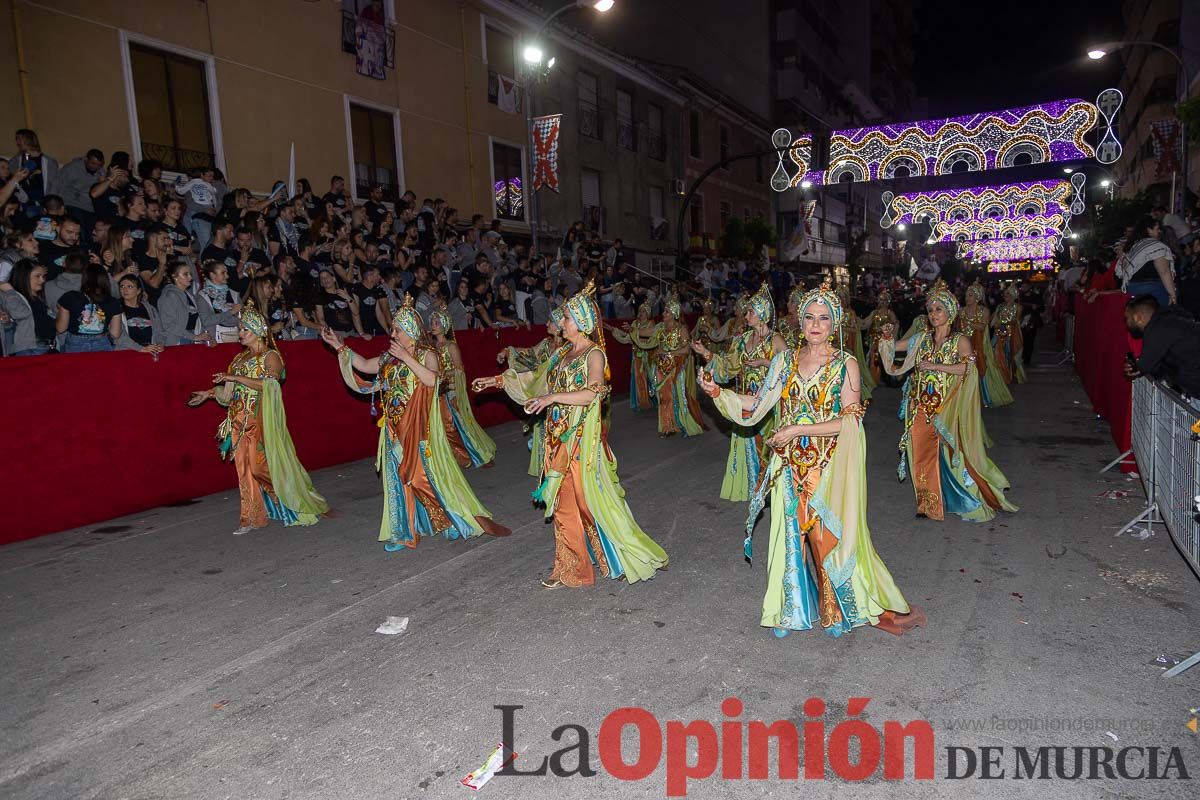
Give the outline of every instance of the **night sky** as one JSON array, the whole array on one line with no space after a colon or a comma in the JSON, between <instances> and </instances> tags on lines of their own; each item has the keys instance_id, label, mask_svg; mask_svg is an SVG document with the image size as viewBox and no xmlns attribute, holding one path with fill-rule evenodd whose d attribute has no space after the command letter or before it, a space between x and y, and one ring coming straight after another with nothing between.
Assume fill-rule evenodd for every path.
<instances>
[{"instance_id":1,"label":"night sky","mask_svg":"<svg viewBox=\"0 0 1200 800\"><path fill-rule=\"evenodd\" d=\"M1050 0L997 3L965 3L960 0L921 0L916 9L917 34L914 76L918 96L928 99L929 118L1014 107L1070 97L1094 101L1098 92L1116 84L1121 62L1111 57L1096 63L1085 56L1088 44L1120 39L1123 27L1119 0L1092 0L1086 3Z\"/></svg>"}]
</instances>

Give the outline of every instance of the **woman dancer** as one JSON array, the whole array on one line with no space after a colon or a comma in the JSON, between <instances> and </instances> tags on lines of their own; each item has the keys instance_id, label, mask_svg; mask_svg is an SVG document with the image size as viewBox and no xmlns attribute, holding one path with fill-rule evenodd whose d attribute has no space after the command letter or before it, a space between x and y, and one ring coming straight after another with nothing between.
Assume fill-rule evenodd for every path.
<instances>
[{"instance_id":1,"label":"woman dancer","mask_svg":"<svg viewBox=\"0 0 1200 800\"><path fill-rule=\"evenodd\" d=\"M1010 285L1003 292L1004 302L997 307L992 319L994 334L992 345L995 363L1005 383L1025 383L1027 379L1022 360L1024 343L1021 327L1021 307L1018 301L1019 293L1015 285Z\"/></svg>"},{"instance_id":2,"label":"woman dancer","mask_svg":"<svg viewBox=\"0 0 1200 800\"><path fill-rule=\"evenodd\" d=\"M267 321L251 301L242 309L239 339L244 348L233 360L226 371L212 376L215 388L191 393L188 405L198 406L212 398L229 410L217 433L222 458L233 457L239 480L240 511L239 526L233 535L241 535L266 526L269 518L282 521L285 526L316 524L318 516L329 511L326 500L314 490L311 480L298 459L287 426L280 386L286 374L283 360L270 335Z\"/></svg>"},{"instance_id":3,"label":"woman dancer","mask_svg":"<svg viewBox=\"0 0 1200 800\"><path fill-rule=\"evenodd\" d=\"M501 365L506 363L509 369L518 372L533 372L548 361L564 344L562 333L562 326L564 319L564 310L560 307L552 310L547 325L548 336L532 348L522 348L508 347L499 354L497 360ZM528 426L530 457L528 472L529 476L541 478L544 461L544 415L535 415Z\"/></svg>"},{"instance_id":4,"label":"woman dancer","mask_svg":"<svg viewBox=\"0 0 1200 800\"><path fill-rule=\"evenodd\" d=\"M773 357L787 348L783 338L771 332L773 305L768 286L765 282L750 300L746 314L747 330L733 341L725 354L715 354L698 343L693 343L692 349L707 361L706 369L717 384L733 384L736 394L755 394L762 385ZM733 501L747 501L767 459L764 442L775 429L774 415L767 411L757 424L751 426L737 420L732 430L730 448L720 498Z\"/></svg>"},{"instance_id":5,"label":"woman dancer","mask_svg":"<svg viewBox=\"0 0 1200 800\"><path fill-rule=\"evenodd\" d=\"M790 293L787 303L787 314L779 322L777 329L778 334L782 337L787 347L793 349L799 346L803 336L803 327L799 313L799 301L804 295L806 291L803 285L798 285Z\"/></svg>"},{"instance_id":6,"label":"woman dancer","mask_svg":"<svg viewBox=\"0 0 1200 800\"><path fill-rule=\"evenodd\" d=\"M999 407L1013 403L1013 397L995 363L994 352L987 341L990 313L983 301L985 294L983 286L977 280L966 290L966 303L958 318L958 330L970 339L973 353L983 355L985 363L984 369L980 370L980 389L982 404L987 407Z\"/></svg>"},{"instance_id":7,"label":"woman dancer","mask_svg":"<svg viewBox=\"0 0 1200 800\"><path fill-rule=\"evenodd\" d=\"M680 321L680 302L673 293L666 300L662 322L658 324L648 338L641 337L633 338L634 346L650 352L651 370L651 383L658 405L658 432L661 439L682 433L684 437L698 435L708 428L701 420L695 393L695 377L691 368L692 360L687 327Z\"/></svg>"},{"instance_id":8,"label":"woman dancer","mask_svg":"<svg viewBox=\"0 0 1200 800\"><path fill-rule=\"evenodd\" d=\"M431 330L434 346L439 359L439 395L443 404L443 422L460 466L493 466L497 448L495 443L476 421L467 391L464 367L448 311L438 308L431 316ZM458 456L460 446L467 456L465 464Z\"/></svg>"},{"instance_id":9,"label":"woman dancer","mask_svg":"<svg viewBox=\"0 0 1200 800\"><path fill-rule=\"evenodd\" d=\"M636 412L654 407L657 403L657 395L651 391L652 381L652 365L651 356L653 335L656 325L651 318L650 302L644 302L639 306L637 318L627 325L624 331L604 322L604 327L612 334L614 339L623 344L631 345L631 370L630 409Z\"/></svg>"},{"instance_id":10,"label":"woman dancer","mask_svg":"<svg viewBox=\"0 0 1200 800\"><path fill-rule=\"evenodd\" d=\"M374 393L379 392L382 409L381 430L376 466L383 479L384 505L379 538L388 552L417 547L421 535L442 535L446 538L472 538L480 535L507 536L512 532L492 519L490 514L474 495L452 453L442 420L443 408L437 393L439 362L436 352L431 348L410 296L393 317L389 349L376 358L366 359L343 344L335 332L327 328L322 333L323 340L337 351L343 381L355 392L372 395L372 413L375 414ZM358 373L371 376L370 380L363 379Z\"/></svg>"},{"instance_id":11,"label":"woman dancer","mask_svg":"<svg viewBox=\"0 0 1200 800\"><path fill-rule=\"evenodd\" d=\"M947 510L969 521L982 522L994 518L996 510L1017 511L1004 495L1010 482L987 456L980 406L976 358L969 340L962 334L953 332L952 325L959 310L956 298L939 280L926 300L930 329L913 340L894 342L894 327L886 325L879 348L886 365L892 365L896 349L907 353L903 364L888 371L897 376L915 368L905 402L905 429L900 441L901 459L898 471L901 481L911 474L916 498L918 515L942 521Z\"/></svg>"},{"instance_id":12,"label":"woman dancer","mask_svg":"<svg viewBox=\"0 0 1200 800\"><path fill-rule=\"evenodd\" d=\"M719 349L724 343L724 332L718 316L715 312L715 305L711 297L704 300L701 313L692 329L691 334L692 341L701 343L706 349L713 350Z\"/></svg>"},{"instance_id":13,"label":"woman dancer","mask_svg":"<svg viewBox=\"0 0 1200 800\"><path fill-rule=\"evenodd\" d=\"M473 389L501 388L532 415L546 411L544 478L533 498L545 503L547 517L552 517L556 534L553 572L540 583L547 589L593 585L596 572L613 579L624 577L630 583L653 577L656 570L668 567L667 555L637 524L625 500L614 460L601 435L601 404L610 391L599 309L593 298L594 285L590 284L567 302L562 331L569 344L556 351L547 362L531 373L510 370L497 377L476 379Z\"/></svg>"},{"instance_id":14,"label":"woman dancer","mask_svg":"<svg viewBox=\"0 0 1200 800\"><path fill-rule=\"evenodd\" d=\"M851 304L851 300L848 286L843 284L838 290L838 296L842 309L842 321L840 331L842 346L845 351L854 357L860 366L866 362L864 354L862 331L866 326L858 317ZM862 389L861 394L864 405L871 399L876 383L872 380L869 370L862 373Z\"/></svg>"},{"instance_id":15,"label":"woman dancer","mask_svg":"<svg viewBox=\"0 0 1200 800\"><path fill-rule=\"evenodd\" d=\"M885 325L890 324L894 327L898 327L898 319L890 307L891 292L883 289L879 294L877 300L877 307L868 318L868 328L869 346L867 355L868 361L868 369L874 386L880 385L883 380L882 374L886 365L881 363L881 357L879 351L879 344L882 337L882 331Z\"/></svg>"},{"instance_id":16,"label":"woman dancer","mask_svg":"<svg viewBox=\"0 0 1200 800\"><path fill-rule=\"evenodd\" d=\"M702 377L701 384L724 416L737 423L754 422L774 412L778 426L768 442L773 451L766 472L756 488L747 523L746 555L751 555L749 534L769 495L772 504L766 591L759 623L782 638L794 630L809 630L817 621L827 633L835 637L868 623L896 635L925 624L924 613L908 604L873 547L866 519L865 438L861 420L865 410L860 397L860 370L856 359L833 343L841 325L842 304L826 285L807 293L798 303L804 326L804 345L775 356L763 385L753 394L737 394Z\"/></svg>"}]
</instances>

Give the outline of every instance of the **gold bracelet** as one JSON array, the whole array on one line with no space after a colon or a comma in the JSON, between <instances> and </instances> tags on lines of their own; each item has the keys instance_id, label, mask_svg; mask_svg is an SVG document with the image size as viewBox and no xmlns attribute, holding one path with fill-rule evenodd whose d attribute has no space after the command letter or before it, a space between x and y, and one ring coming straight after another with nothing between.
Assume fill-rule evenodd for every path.
<instances>
[{"instance_id":1,"label":"gold bracelet","mask_svg":"<svg viewBox=\"0 0 1200 800\"><path fill-rule=\"evenodd\" d=\"M503 389L504 383L504 379L502 374L494 377L495 384L495 388L499 389Z\"/></svg>"}]
</instances>

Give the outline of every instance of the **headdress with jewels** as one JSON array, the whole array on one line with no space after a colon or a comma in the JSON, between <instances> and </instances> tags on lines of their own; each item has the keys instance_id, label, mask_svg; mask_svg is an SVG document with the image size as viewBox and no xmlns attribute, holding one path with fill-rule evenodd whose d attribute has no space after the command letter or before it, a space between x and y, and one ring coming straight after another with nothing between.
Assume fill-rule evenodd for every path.
<instances>
[{"instance_id":1,"label":"headdress with jewels","mask_svg":"<svg viewBox=\"0 0 1200 800\"><path fill-rule=\"evenodd\" d=\"M939 278L932 286L928 295L928 301L940 303L946 310L948 317L948 322L953 323L957 315L959 308L958 300L943 280Z\"/></svg>"},{"instance_id":2,"label":"headdress with jewels","mask_svg":"<svg viewBox=\"0 0 1200 800\"><path fill-rule=\"evenodd\" d=\"M840 336L843 307L838 295L833 291L830 278L826 276L818 287L805 293L799 302L799 312L802 316L807 307L814 302L819 302L823 304L829 309L834 330L838 331Z\"/></svg>"},{"instance_id":3,"label":"headdress with jewels","mask_svg":"<svg viewBox=\"0 0 1200 800\"><path fill-rule=\"evenodd\" d=\"M437 321L441 326L444 335L451 340L455 339L455 334L451 317L449 313L446 309L442 308L433 312L431 318L431 322Z\"/></svg>"},{"instance_id":4,"label":"headdress with jewels","mask_svg":"<svg viewBox=\"0 0 1200 800\"><path fill-rule=\"evenodd\" d=\"M550 311L550 318L551 322L561 329L565 318L565 313L563 307L560 306L555 308Z\"/></svg>"},{"instance_id":5,"label":"headdress with jewels","mask_svg":"<svg viewBox=\"0 0 1200 800\"><path fill-rule=\"evenodd\" d=\"M892 299L892 294L890 290L885 289L880 291L877 298L879 303L890 303Z\"/></svg>"},{"instance_id":6,"label":"headdress with jewels","mask_svg":"<svg viewBox=\"0 0 1200 800\"><path fill-rule=\"evenodd\" d=\"M582 333L589 335L596 329L599 321L599 310L594 299L595 285L593 281L589 280L585 287L579 292L566 301L565 307L566 311Z\"/></svg>"},{"instance_id":7,"label":"headdress with jewels","mask_svg":"<svg viewBox=\"0 0 1200 800\"><path fill-rule=\"evenodd\" d=\"M741 294L735 301L735 311L740 315L744 313L749 306L749 296L745 294Z\"/></svg>"},{"instance_id":8,"label":"headdress with jewels","mask_svg":"<svg viewBox=\"0 0 1200 800\"><path fill-rule=\"evenodd\" d=\"M397 326L405 333L415 340L421 339L424 329L420 317L414 308L412 295L408 293L403 304L393 317L393 326Z\"/></svg>"},{"instance_id":9,"label":"headdress with jewels","mask_svg":"<svg viewBox=\"0 0 1200 800\"><path fill-rule=\"evenodd\" d=\"M758 290L751 298L749 302L750 310L753 310L761 322L769 325L772 320L772 316L774 308L774 303L771 295L768 282L764 281Z\"/></svg>"},{"instance_id":10,"label":"headdress with jewels","mask_svg":"<svg viewBox=\"0 0 1200 800\"><path fill-rule=\"evenodd\" d=\"M797 307L799 309L801 301L806 292L806 290L802 283L793 288L789 295L789 303L794 303Z\"/></svg>"},{"instance_id":11,"label":"headdress with jewels","mask_svg":"<svg viewBox=\"0 0 1200 800\"><path fill-rule=\"evenodd\" d=\"M640 304L638 311L639 317L644 310L648 318L653 316L653 311L652 304L647 300Z\"/></svg>"},{"instance_id":12,"label":"headdress with jewels","mask_svg":"<svg viewBox=\"0 0 1200 800\"><path fill-rule=\"evenodd\" d=\"M1016 284L1014 283L1005 288L1003 293L1004 297L1013 299L1014 300L1019 298L1019 290Z\"/></svg>"},{"instance_id":13,"label":"headdress with jewels","mask_svg":"<svg viewBox=\"0 0 1200 800\"><path fill-rule=\"evenodd\" d=\"M266 339L269 338L269 324L267 320L257 308L252 299L247 299L244 305L240 318L241 326L260 338Z\"/></svg>"},{"instance_id":14,"label":"headdress with jewels","mask_svg":"<svg viewBox=\"0 0 1200 800\"><path fill-rule=\"evenodd\" d=\"M580 331L596 342L601 351L605 353L605 380L609 379L610 373L607 362L606 345L601 318L601 312L594 298L595 290L595 284L593 280L589 280L584 288L565 303L566 312L575 323Z\"/></svg>"},{"instance_id":15,"label":"headdress with jewels","mask_svg":"<svg viewBox=\"0 0 1200 800\"><path fill-rule=\"evenodd\" d=\"M966 293L968 298L975 297L977 301L982 301L985 296L985 289L977 278L968 288Z\"/></svg>"},{"instance_id":16,"label":"headdress with jewels","mask_svg":"<svg viewBox=\"0 0 1200 800\"><path fill-rule=\"evenodd\" d=\"M678 320L681 316L681 302L673 290L670 295L666 298L664 309L672 314Z\"/></svg>"}]
</instances>

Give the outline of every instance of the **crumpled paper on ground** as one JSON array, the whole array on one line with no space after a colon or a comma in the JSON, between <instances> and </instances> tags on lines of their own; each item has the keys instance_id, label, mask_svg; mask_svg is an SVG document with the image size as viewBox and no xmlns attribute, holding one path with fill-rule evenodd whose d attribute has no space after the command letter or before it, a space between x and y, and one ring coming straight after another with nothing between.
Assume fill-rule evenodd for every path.
<instances>
[{"instance_id":1,"label":"crumpled paper on ground","mask_svg":"<svg viewBox=\"0 0 1200 800\"><path fill-rule=\"evenodd\" d=\"M389 616L375 631L375 633L390 635L400 634L406 631L409 621L408 617Z\"/></svg>"}]
</instances>

